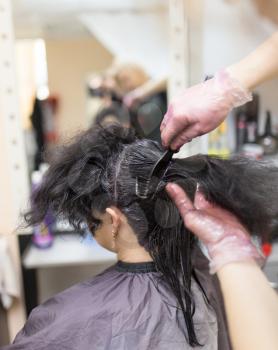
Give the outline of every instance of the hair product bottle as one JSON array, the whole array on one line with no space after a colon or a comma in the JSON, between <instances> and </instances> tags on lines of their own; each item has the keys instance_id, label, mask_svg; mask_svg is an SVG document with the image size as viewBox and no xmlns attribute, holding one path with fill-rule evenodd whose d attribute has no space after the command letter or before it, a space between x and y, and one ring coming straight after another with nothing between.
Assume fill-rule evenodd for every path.
<instances>
[{"instance_id":1,"label":"hair product bottle","mask_svg":"<svg viewBox=\"0 0 278 350\"><path fill-rule=\"evenodd\" d=\"M34 226L33 230L33 234L32 241L34 245L41 249L44 249L49 247L52 245L54 238L52 231L53 222L51 213L47 213L42 223ZM40 184L42 180L42 172L38 171L34 171L32 174L32 196Z\"/></svg>"},{"instance_id":2,"label":"hair product bottle","mask_svg":"<svg viewBox=\"0 0 278 350\"><path fill-rule=\"evenodd\" d=\"M264 133L258 139L258 143L263 147L264 151L264 155L272 155L276 153L278 144L277 139L273 134L272 131L272 125L271 112L267 110L266 115L266 119Z\"/></svg>"}]
</instances>

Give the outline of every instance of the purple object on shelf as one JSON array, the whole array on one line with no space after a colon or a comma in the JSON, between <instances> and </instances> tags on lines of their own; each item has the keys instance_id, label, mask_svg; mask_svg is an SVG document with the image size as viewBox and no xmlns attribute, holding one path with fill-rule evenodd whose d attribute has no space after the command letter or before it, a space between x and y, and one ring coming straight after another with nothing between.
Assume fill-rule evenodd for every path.
<instances>
[{"instance_id":1,"label":"purple object on shelf","mask_svg":"<svg viewBox=\"0 0 278 350\"><path fill-rule=\"evenodd\" d=\"M32 241L35 246L41 249L45 249L50 247L53 243L54 237L52 231L52 227L54 222L54 218L50 212L48 212L45 217L43 222L39 224L34 226L33 230L33 234ZM41 172L37 171L34 171L32 175L32 189L31 202L35 191L37 190L42 180L42 176Z\"/></svg>"},{"instance_id":2,"label":"purple object on shelf","mask_svg":"<svg viewBox=\"0 0 278 350\"><path fill-rule=\"evenodd\" d=\"M48 227L44 224L46 223L41 223L40 225L36 225L34 228L32 240L33 244L37 247L41 249L49 248L53 243L54 238Z\"/></svg>"}]
</instances>

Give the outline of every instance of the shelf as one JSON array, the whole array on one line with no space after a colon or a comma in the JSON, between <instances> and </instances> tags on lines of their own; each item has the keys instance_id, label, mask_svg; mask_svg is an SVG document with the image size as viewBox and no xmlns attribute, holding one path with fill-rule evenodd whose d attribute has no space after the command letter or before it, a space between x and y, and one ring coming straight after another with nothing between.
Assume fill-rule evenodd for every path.
<instances>
[{"instance_id":1,"label":"shelf","mask_svg":"<svg viewBox=\"0 0 278 350\"><path fill-rule=\"evenodd\" d=\"M99 264L116 262L116 254L112 253L98 245L96 241L92 239L88 240L83 238L80 235L74 234L68 235L60 235L55 237L53 244L50 248L44 249L40 249L31 244L27 248L22 257L23 266L28 269L35 268L41 268L62 266L77 265Z\"/></svg>"}]
</instances>

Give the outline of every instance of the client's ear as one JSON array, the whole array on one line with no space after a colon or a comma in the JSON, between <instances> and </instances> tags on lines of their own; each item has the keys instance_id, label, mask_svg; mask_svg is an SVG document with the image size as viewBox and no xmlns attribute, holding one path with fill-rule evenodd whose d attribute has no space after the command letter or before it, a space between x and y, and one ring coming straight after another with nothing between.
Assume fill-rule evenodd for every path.
<instances>
[{"instance_id":1,"label":"client's ear","mask_svg":"<svg viewBox=\"0 0 278 350\"><path fill-rule=\"evenodd\" d=\"M116 233L119 229L121 222L121 220L122 214L119 209L113 206L105 209L106 213L111 217L111 221L113 228L114 232Z\"/></svg>"}]
</instances>

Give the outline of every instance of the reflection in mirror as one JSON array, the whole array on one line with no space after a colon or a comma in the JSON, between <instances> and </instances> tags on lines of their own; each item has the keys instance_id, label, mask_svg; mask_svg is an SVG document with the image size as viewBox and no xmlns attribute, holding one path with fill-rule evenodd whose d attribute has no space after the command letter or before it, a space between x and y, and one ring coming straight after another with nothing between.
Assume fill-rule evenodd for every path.
<instances>
[{"instance_id":1,"label":"reflection in mirror","mask_svg":"<svg viewBox=\"0 0 278 350\"><path fill-rule=\"evenodd\" d=\"M120 113L118 121L122 120L136 129L140 135L159 139L159 125L166 110L166 80L168 68L168 1L121 1L116 3L112 1L60 1L54 4L47 1L14 1L14 14L15 30L17 41L16 46L18 79L22 124L26 138L26 146L30 171L39 169L39 165L49 157L53 146L78 131L94 124L109 107L118 111L111 111L112 117ZM149 125L147 120L153 109L159 111L155 121ZM146 103L151 105L144 109L145 117L138 116L137 110Z\"/></svg>"},{"instance_id":2,"label":"reflection in mirror","mask_svg":"<svg viewBox=\"0 0 278 350\"><path fill-rule=\"evenodd\" d=\"M60 0L55 2L47 0L13 0L13 15L16 43L17 87L20 107L21 125L24 135L29 177L31 191L35 191L48 167L47 164L53 155L55 147L82 130L97 124L106 125L116 121L127 127L133 127L138 135L160 140L159 126L167 107L166 89L169 65L168 58L168 0L124 0L120 1L108 0ZM89 235L81 239L68 223L58 220L48 213L42 224L30 228L31 232L23 230L26 235L19 238L24 268L23 274L27 316L33 307L74 283L87 278L115 261L115 257L96 246ZM40 267L59 266L65 264L95 264L104 262L95 269L91 267L80 269L75 265L68 274L54 270L41 271ZM30 268L39 270L36 278ZM41 254L42 247L46 255Z\"/></svg>"}]
</instances>

